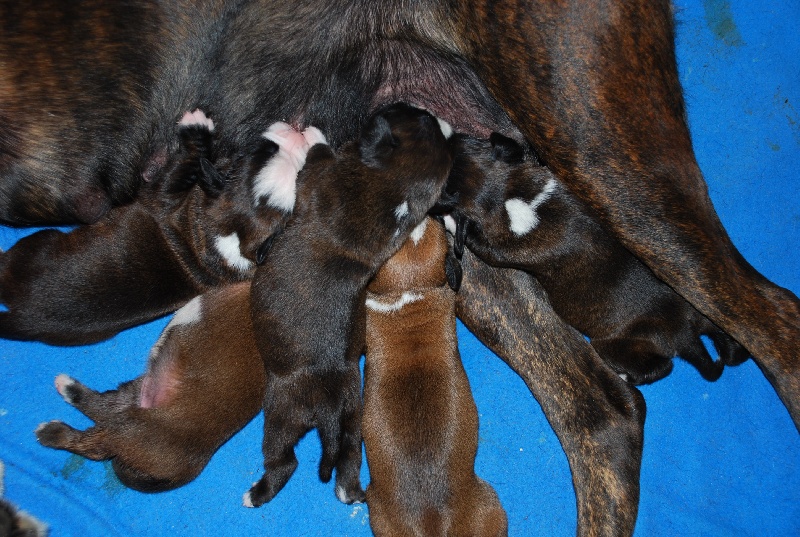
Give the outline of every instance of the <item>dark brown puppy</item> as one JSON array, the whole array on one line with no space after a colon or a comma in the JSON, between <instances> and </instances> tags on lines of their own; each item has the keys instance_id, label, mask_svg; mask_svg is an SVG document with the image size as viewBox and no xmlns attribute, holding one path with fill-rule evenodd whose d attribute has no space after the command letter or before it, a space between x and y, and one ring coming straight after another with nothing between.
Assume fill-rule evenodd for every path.
<instances>
[{"instance_id":1,"label":"dark brown puppy","mask_svg":"<svg viewBox=\"0 0 800 537\"><path fill-rule=\"evenodd\" d=\"M258 196L253 193L275 178L262 178L266 163L281 159L278 145L267 137L256 140L248 154L217 158L213 141L214 124L200 110L186 114L177 130L181 142L168 164L142 188L135 203L114 209L96 224L80 227L67 233L53 229L43 230L22 239L0 257L0 301L8 310L0 313L0 338L38 340L53 344L88 344L110 337L122 330L170 313L210 287L251 278L262 242L275 232L292 209L272 203L273 194ZM212 166L211 161L222 162L231 173L224 177ZM293 187L294 176L281 181Z\"/></svg>"},{"instance_id":2,"label":"dark brown puppy","mask_svg":"<svg viewBox=\"0 0 800 537\"><path fill-rule=\"evenodd\" d=\"M192 300L177 312L151 351L146 374L122 384L115 390L97 393L64 374L56 377L56 388L65 400L93 420L96 424L85 431L79 431L59 421L44 423L35 432L42 445L72 452L93 460L111 460L115 473L126 486L145 492L164 491L184 485L199 475L217 449L250 421L259 412L265 384L263 362L256 347L250 317L250 283L244 282L213 290Z\"/></svg>"},{"instance_id":3,"label":"dark brown puppy","mask_svg":"<svg viewBox=\"0 0 800 537\"><path fill-rule=\"evenodd\" d=\"M337 156L325 145L314 146L299 177L296 209L284 232L276 238L264 264L257 269L252 290L254 328L267 371L267 386L264 401L264 475L244 496L244 505L259 506L274 497L290 478L297 465L293 447L308 430L318 428L323 450L319 471L321 481L328 481L336 467L336 496L344 502L362 501L364 497L359 478L361 459L361 411L359 358L363 349L363 314L365 289L369 280L423 219L440 194L451 165L451 155L438 122L431 114L400 104L381 111L367 124L358 142L346 145Z\"/></svg>"},{"instance_id":4,"label":"dark brown puppy","mask_svg":"<svg viewBox=\"0 0 800 537\"><path fill-rule=\"evenodd\" d=\"M455 293L449 286L445 268L449 244L443 226L429 217L414 230L402 248L383 265L367 288L365 385L362 427L370 475L366 496L372 529L376 536L507 536L507 517L493 488L475 474L474 463L478 445L478 413L458 351L456 336Z\"/></svg>"},{"instance_id":5,"label":"dark brown puppy","mask_svg":"<svg viewBox=\"0 0 800 537\"><path fill-rule=\"evenodd\" d=\"M689 362L708 380L718 379L725 365L736 365L748 358L747 352L663 282L599 225L546 167L539 165L533 157L525 157L523 147L508 138L495 134L487 141L459 135L452 138L456 156L446 190L456 202L453 215L466 232L466 244L484 261L492 265L521 269L533 274L547 292L554 310L566 321L590 337L595 350L624 379L633 384L651 383L664 377L673 369L672 359L677 355ZM716 346L720 359L714 362L701 340L701 335L708 336Z\"/></svg>"}]
</instances>

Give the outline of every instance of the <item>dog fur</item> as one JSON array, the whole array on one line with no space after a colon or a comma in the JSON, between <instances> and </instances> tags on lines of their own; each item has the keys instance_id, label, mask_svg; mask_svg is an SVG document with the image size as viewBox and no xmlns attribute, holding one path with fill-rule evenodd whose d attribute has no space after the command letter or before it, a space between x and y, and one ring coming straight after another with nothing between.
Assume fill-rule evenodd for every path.
<instances>
[{"instance_id":1,"label":"dog fur","mask_svg":"<svg viewBox=\"0 0 800 537\"><path fill-rule=\"evenodd\" d=\"M182 486L197 477L218 448L256 416L260 409L265 383L263 361L256 347L250 316L250 282L244 282L218 288L195 298L177 312L151 351L146 374L122 384L115 390L99 393L64 374L57 376L55 386L64 399L96 423L86 431L79 431L60 421L45 422L35 431L41 445L72 452L93 460L111 460L114 471L127 487L146 492L158 492Z\"/></svg>"},{"instance_id":2,"label":"dog fur","mask_svg":"<svg viewBox=\"0 0 800 537\"><path fill-rule=\"evenodd\" d=\"M453 137L456 157L447 188L450 197L457 200L453 214L466 229L466 245L485 262L497 266L521 269L533 274L546 291L555 311L566 321L591 338L591 344L602 358L624 379L633 384L651 383L668 375L672 369L672 358L677 355L689 362L708 380L718 380L725 365L737 365L749 357L746 351L665 284L602 228L546 167L525 156L524 148L512 140L496 134L488 141L462 136ZM703 345L701 336L710 337L719 353L719 360L714 360Z\"/></svg>"},{"instance_id":3,"label":"dog fur","mask_svg":"<svg viewBox=\"0 0 800 537\"><path fill-rule=\"evenodd\" d=\"M187 112L178 128L179 145L167 166L148 180L133 203L112 210L97 223L65 232L55 229L42 230L22 239L5 253L0 253L0 301L8 310L0 313L0 336L11 339L36 340L62 345L89 344L108 338L124 329L173 312L195 296L221 284L251 279L262 243L278 229L292 209L272 206L270 194L254 199L255 185L279 183L292 189L297 176L278 177L267 168L268 163L281 159L277 143L260 136L246 153L229 157L215 154L214 123L201 111ZM308 146L293 151L304 159ZM325 139L315 128L315 141ZM227 171L224 177L211 161Z\"/></svg>"},{"instance_id":4,"label":"dog fur","mask_svg":"<svg viewBox=\"0 0 800 537\"><path fill-rule=\"evenodd\" d=\"M367 288L365 385L362 427L370 475L366 496L372 529L376 536L443 536L450 535L498 536L508 534L506 515L493 488L475 474L474 463L478 445L478 413L458 351L456 336L455 293L449 286L446 271L448 242L442 225L428 217L411 235L402 248L383 265Z\"/></svg>"},{"instance_id":5,"label":"dog fur","mask_svg":"<svg viewBox=\"0 0 800 537\"><path fill-rule=\"evenodd\" d=\"M554 2L543 0L444 2L440 0L360 2L301 0L288 8L275 0L122 2L109 6L96 0L68 3L40 0L34 6L6 0L0 3L0 20L13 21L0 38L0 119L6 127L0 143L0 219L13 225L92 220L108 206L130 200L143 183L162 167L174 124L187 109L210 110L226 147L243 148L274 121L285 121L297 128L318 125L336 148L355 137L373 109L400 100L428 109L462 132L486 138L494 130L534 144L544 162L606 229L668 285L748 350L785 404L796 425L800 422L800 303L794 294L768 281L750 266L733 246L714 211L692 149L675 61L672 7L668 0L605 0ZM635 520L637 477L616 471L619 458L599 457L593 469L573 464L577 479L579 534L631 534ZM576 430L567 426L586 401L576 400L572 406L556 406L547 419L560 425L565 449L607 427L607 421ZM539 377L526 380L536 398L550 398L550 387L563 381L583 383L585 371L543 369ZM603 411L618 412L613 423L631 458L641 456L637 443L624 431L640 425L633 415L617 411L610 400L602 397ZM611 490L617 494L615 509L598 510ZM577 365L559 354L555 363Z\"/></svg>"},{"instance_id":6,"label":"dog fur","mask_svg":"<svg viewBox=\"0 0 800 537\"><path fill-rule=\"evenodd\" d=\"M429 114L400 103L378 112L366 126L358 142L345 145L337 155L326 146L316 145L309 151L305 167L298 178L297 203L294 214L274 243L264 264L257 268L252 291L253 319L258 345L267 367L267 386L264 401L264 476L245 494L244 505L259 506L273 498L287 482L298 464L293 447L308 430L317 428L323 451L318 476L326 483L336 467L336 495L346 503L364 500L359 478L361 459L361 379L358 362L363 348L364 296L367 283L421 221L440 195L453 160L437 120ZM295 409L290 418L275 410L287 407Z\"/></svg>"}]
</instances>

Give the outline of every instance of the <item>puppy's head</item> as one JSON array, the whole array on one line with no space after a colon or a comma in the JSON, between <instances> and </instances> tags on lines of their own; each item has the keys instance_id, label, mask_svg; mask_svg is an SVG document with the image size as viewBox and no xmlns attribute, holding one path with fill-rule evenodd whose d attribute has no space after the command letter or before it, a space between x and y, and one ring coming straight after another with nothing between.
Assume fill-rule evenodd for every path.
<instances>
[{"instance_id":1,"label":"puppy's head","mask_svg":"<svg viewBox=\"0 0 800 537\"><path fill-rule=\"evenodd\" d=\"M377 294L401 293L405 291L440 287L447 283L446 260L448 253L448 243L442 223L428 216L412 232L404 244L379 270L368 287L368 291Z\"/></svg>"},{"instance_id":2,"label":"puppy's head","mask_svg":"<svg viewBox=\"0 0 800 537\"><path fill-rule=\"evenodd\" d=\"M496 133L487 141L460 135L454 136L452 143L456 156L445 190L445 195L437 208L438 212L449 212L452 219L447 218L450 230L456 237L456 242L463 240L480 256L489 261L501 264L520 265L531 250L552 247L564 240L565 222L573 213L568 207L563 187L549 169L543 166L517 142Z\"/></svg>"},{"instance_id":3,"label":"puppy's head","mask_svg":"<svg viewBox=\"0 0 800 537\"><path fill-rule=\"evenodd\" d=\"M344 146L337 157L333 157L329 150L318 145L309 152L306 167L299 180L309 188L300 187L307 193L299 196L298 207L312 205L327 235L332 233L339 245L355 257L383 262L387 257L375 256L377 252L392 254L422 221L439 196L452 164L452 155L440 122L429 113L404 104L396 104L381 110L372 116L363 129L358 142Z\"/></svg>"}]
</instances>

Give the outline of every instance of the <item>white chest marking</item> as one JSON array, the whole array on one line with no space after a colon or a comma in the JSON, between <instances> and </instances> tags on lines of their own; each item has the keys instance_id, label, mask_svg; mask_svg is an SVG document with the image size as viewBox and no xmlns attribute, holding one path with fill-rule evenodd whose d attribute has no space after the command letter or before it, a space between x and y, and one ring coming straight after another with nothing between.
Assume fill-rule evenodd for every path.
<instances>
[{"instance_id":1,"label":"white chest marking","mask_svg":"<svg viewBox=\"0 0 800 537\"><path fill-rule=\"evenodd\" d=\"M529 203L519 198L514 198L506 200L505 207L510 219L510 229L517 237L522 236L534 229L539 223L539 218L537 212L538 207L548 200L550 196L556 188L557 184L555 180L550 179L545 185L542 191Z\"/></svg>"},{"instance_id":2,"label":"white chest marking","mask_svg":"<svg viewBox=\"0 0 800 537\"><path fill-rule=\"evenodd\" d=\"M400 310L404 305L415 302L423 298L423 295L408 292L404 292L399 299L391 303L386 303L370 298L366 299L366 306L371 310L383 313L388 313Z\"/></svg>"},{"instance_id":3,"label":"white chest marking","mask_svg":"<svg viewBox=\"0 0 800 537\"><path fill-rule=\"evenodd\" d=\"M253 267L253 262L241 255L240 240L235 232L227 236L217 236L215 239L215 246L217 250L223 257L228 265L235 269L245 272L249 270Z\"/></svg>"}]
</instances>

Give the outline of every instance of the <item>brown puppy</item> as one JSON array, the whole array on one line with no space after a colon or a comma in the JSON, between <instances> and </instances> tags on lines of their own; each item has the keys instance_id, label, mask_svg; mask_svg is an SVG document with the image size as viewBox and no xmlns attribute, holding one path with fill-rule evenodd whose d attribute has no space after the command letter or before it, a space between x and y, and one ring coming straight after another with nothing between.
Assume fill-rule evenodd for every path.
<instances>
[{"instance_id":1,"label":"brown puppy","mask_svg":"<svg viewBox=\"0 0 800 537\"><path fill-rule=\"evenodd\" d=\"M651 271L600 226L547 168L540 165L531 156L525 157L522 145L495 133L488 141L457 135L451 141L456 149L456 157L447 188L451 198L457 200L452 214L463 228L456 233L459 237L466 232L466 244L484 261L492 265L522 269L536 277L547 292L554 309L563 319L591 338L591 343L601 357L624 379L633 384L650 383L667 376L672 369L676 354L690 363L708 380L718 379L725 365L736 365L747 359L749 353L654 275ZM721 359L714 361L701 341L701 335L708 336L716 346Z\"/></svg>"},{"instance_id":2,"label":"brown puppy","mask_svg":"<svg viewBox=\"0 0 800 537\"><path fill-rule=\"evenodd\" d=\"M346 503L364 500L359 477L361 461L361 379L358 362L363 348L363 315L365 287L381 265L400 247L410 232L421 222L440 194L451 165L451 154L437 120L428 113L400 103L378 112L367 124L358 142L345 145L338 155L325 145L314 146L298 179L297 202L294 215L275 241L264 264L257 269L252 289L253 323L267 372L267 386L264 401L264 475L244 496L245 505L258 506L272 499L288 481L298 464L293 447L306 432L317 427L323 451L319 469L320 480L327 481L336 467L336 495Z\"/></svg>"},{"instance_id":3,"label":"brown puppy","mask_svg":"<svg viewBox=\"0 0 800 537\"><path fill-rule=\"evenodd\" d=\"M429 217L414 230L402 248L383 265L367 288L365 385L362 427L371 480L366 495L372 530L378 536L495 536L507 534L507 517L492 487L475 475L474 466L478 440L478 413L458 351L456 338L455 293L449 288L445 269L448 245L443 226Z\"/></svg>"},{"instance_id":4,"label":"brown puppy","mask_svg":"<svg viewBox=\"0 0 800 537\"><path fill-rule=\"evenodd\" d=\"M64 374L56 377L56 388L65 400L93 420L96 424L85 431L78 431L58 420L43 424L35 431L39 442L46 446L70 451L93 460L112 460L114 470L124 485L145 492L165 491L184 485L197 477L217 449L250 421L259 411L265 383L263 362L256 348L249 311L250 283L244 282L213 290L192 300L177 312L152 350L146 373L134 380L122 383L116 390L97 393Z\"/></svg>"},{"instance_id":5,"label":"brown puppy","mask_svg":"<svg viewBox=\"0 0 800 537\"><path fill-rule=\"evenodd\" d=\"M280 198L287 196L273 191L258 195L275 180L266 164L283 160L277 143L268 138L259 138L247 153L230 158L217 155L213 142L214 124L199 110L185 115L177 130L180 144L166 166L141 189L136 202L113 210L96 224L83 226L66 233L53 229L43 230L22 239L0 257L0 302L9 310L0 312L0 337L27 340L34 339L53 344L87 344L111 337L121 330L168 314L211 287L252 277L261 245L282 223L291 210ZM290 176L276 181L292 189L295 178ZM224 176L210 164L213 159L230 172ZM295 152L304 158L307 147ZM320 133L314 141L325 141Z\"/></svg>"}]
</instances>

